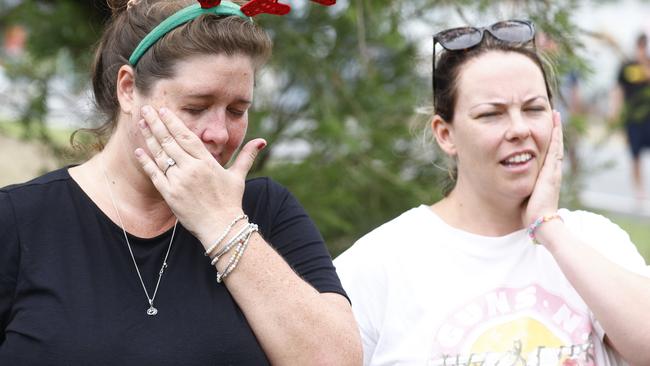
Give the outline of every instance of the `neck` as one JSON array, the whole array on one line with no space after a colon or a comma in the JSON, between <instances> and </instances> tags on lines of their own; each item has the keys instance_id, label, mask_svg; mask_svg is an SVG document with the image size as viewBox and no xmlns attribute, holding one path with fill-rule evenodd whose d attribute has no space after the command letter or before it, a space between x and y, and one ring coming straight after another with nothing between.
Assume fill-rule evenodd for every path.
<instances>
[{"instance_id":1,"label":"neck","mask_svg":"<svg viewBox=\"0 0 650 366\"><path fill-rule=\"evenodd\" d=\"M111 199L112 195L124 225L124 229L137 236L144 237L156 236L169 229L175 223L175 217L168 206L147 175L142 169L134 154L130 149L132 145L128 143L129 139L121 134L118 128L103 150L88 161L76 168L71 169L70 173L83 189L105 214L118 224L119 220Z\"/></svg>"},{"instance_id":2,"label":"neck","mask_svg":"<svg viewBox=\"0 0 650 366\"><path fill-rule=\"evenodd\" d=\"M486 194L475 189L468 189L459 181L453 191L446 197L431 207L444 220L452 226L465 231L484 236L503 236L523 228L522 213L525 208L525 201L505 198L494 194Z\"/></svg>"}]
</instances>

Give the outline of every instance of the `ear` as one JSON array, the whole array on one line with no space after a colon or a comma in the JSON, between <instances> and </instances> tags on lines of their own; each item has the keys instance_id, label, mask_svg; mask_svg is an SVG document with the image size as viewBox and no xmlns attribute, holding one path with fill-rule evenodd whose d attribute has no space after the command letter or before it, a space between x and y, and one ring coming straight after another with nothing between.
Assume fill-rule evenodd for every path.
<instances>
[{"instance_id":1,"label":"ear","mask_svg":"<svg viewBox=\"0 0 650 366\"><path fill-rule=\"evenodd\" d=\"M135 99L135 80L133 68L129 65L122 65L118 71L117 78L117 95L121 111L130 115L136 106Z\"/></svg>"},{"instance_id":2,"label":"ear","mask_svg":"<svg viewBox=\"0 0 650 366\"><path fill-rule=\"evenodd\" d=\"M433 118L431 123L432 133L441 149L448 155L452 157L456 156L457 152L454 139L454 134L453 125L447 122L440 116L436 114Z\"/></svg>"}]
</instances>

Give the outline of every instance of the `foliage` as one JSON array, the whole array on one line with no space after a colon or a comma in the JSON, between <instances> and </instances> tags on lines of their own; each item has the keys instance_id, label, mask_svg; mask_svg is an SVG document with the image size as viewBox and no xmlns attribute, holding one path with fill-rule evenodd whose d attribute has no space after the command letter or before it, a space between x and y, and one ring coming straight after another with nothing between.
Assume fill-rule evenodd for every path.
<instances>
[{"instance_id":1,"label":"foliage","mask_svg":"<svg viewBox=\"0 0 650 366\"><path fill-rule=\"evenodd\" d=\"M264 19L264 26L274 31L275 47L272 68L276 89L257 109L250 135L269 136L271 148L257 166L256 174L269 174L290 187L307 208L328 240L333 254L352 244L353 240L379 224L420 203L431 203L440 196L438 182L445 173L433 166L431 155L424 155L410 132L410 123L416 106L429 103L431 97L429 76L416 72L420 56L416 47L417 40L408 39L402 30L409 21L431 19L431 23L445 27L432 10L466 18L466 13L481 14L492 11L496 19L512 17L531 18L559 41L558 55L569 61L558 65L558 72L584 67L573 51L578 47L573 40L575 32L568 15L575 4L571 2L555 5L534 1L522 2L508 15L499 17L499 1L465 1L455 2L414 0L408 2L351 0L342 11L325 11L317 5L283 19ZM301 159L271 159L286 142L302 143L309 148ZM466 19L466 23L477 24L475 20Z\"/></svg>"},{"instance_id":2,"label":"foliage","mask_svg":"<svg viewBox=\"0 0 650 366\"><path fill-rule=\"evenodd\" d=\"M412 0L406 1L371 0L340 0L335 7L325 8L308 1L292 2L295 11L284 17L261 16L257 21L270 32L275 42L274 55L270 64L260 75L255 110L251 115L250 137L262 136L268 139L270 145L259 158L252 174L271 176L285 185L299 198L323 233L333 254L338 253L367 231L415 205L432 202L439 197L438 181L443 172L433 166L433 157L420 148L420 139L414 138L411 129L415 107L430 103L429 75L421 73L423 57L417 47L421 40L408 37L405 29L418 22L436 29L446 28L450 19L458 18L472 24L489 24L482 19L530 18L560 43L558 70L586 69L574 52L581 47L570 16L578 1L487 1ZM100 21L108 16L101 1L45 0L26 0L0 15L2 23L20 21L30 29L29 47L34 69L64 55L70 66L65 72L73 76L85 75L91 55L90 48L98 37ZM45 110L29 108L27 120L44 120ZM47 81L58 68L54 68L41 79L45 90L35 99L47 97ZM26 71L13 70L14 77L35 78Z\"/></svg>"},{"instance_id":3,"label":"foliage","mask_svg":"<svg viewBox=\"0 0 650 366\"><path fill-rule=\"evenodd\" d=\"M62 160L70 159L70 150L53 139L46 123L48 111L47 106L53 92L51 84L56 75L65 75L76 86L72 89L80 90L87 85L86 78L88 66L92 54L89 49L98 38L102 28L98 25L107 15L91 2L80 2L72 0L51 1L25 0L15 3L13 7L3 3L0 7L0 34L6 27L17 25L27 27L29 35L25 54L19 57L8 57L1 63L14 86L10 90L13 95L2 96L5 101L11 101L13 96L22 99L25 95L28 100L13 103L19 104L18 111L19 115L18 120L23 127L22 137L26 139L37 139L46 146L58 158ZM16 89L21 89L22 93L16 93Z\"/></svg>"}]
</instances>

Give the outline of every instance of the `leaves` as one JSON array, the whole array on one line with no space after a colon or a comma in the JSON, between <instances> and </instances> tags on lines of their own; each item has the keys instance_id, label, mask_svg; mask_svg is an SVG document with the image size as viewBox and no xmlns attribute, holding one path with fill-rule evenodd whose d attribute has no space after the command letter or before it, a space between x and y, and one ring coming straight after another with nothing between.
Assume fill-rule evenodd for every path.
<instances>
[{"instance_id":1,"label":"leaves","mask_svg":"<svg viewBox=\"0 0 650 366\"><path fill-rule=\"evenodd\" d=\"M416 0L403 1L381 0L348 0L327 8L310 1L283 17L263 16L255 20L273 36L275 47L271 62L259 75L255 107L250 116L249 138L265 137L270 144L260 155L254 169L254 175L269 175L288 187L300 200L315 221L335 256L363 234L411 207L424 203L431 203L440 196L441 178L447 173L433 166L434 155L430 153L431 141L423 149L420 137L428 116L421 117L423 126L413 133L412 126L416 107L431 104L430 75L421 73L422 50L417 49L421 40L406 37L405 27L419 22L431 27L431 33L444 28L454 15L481 26L484 17L509 18L528 18L559 42L558 71L584 69L584 65L575 53L582 46L577 40L581 30L574 27L570 16L577 7L577 0L500 2L493 0L470 1ZM71 76L85 75L91 55L90 48L99 36L101 21L109 15L102 1L44 0L26 0L11 9L2 8L1 22L26 24L30 32L29 51L37 64L45 64L65 53L71 65ZM424 58L430 58L431 52L427 51Z\"/></svg>"}]
</instances>

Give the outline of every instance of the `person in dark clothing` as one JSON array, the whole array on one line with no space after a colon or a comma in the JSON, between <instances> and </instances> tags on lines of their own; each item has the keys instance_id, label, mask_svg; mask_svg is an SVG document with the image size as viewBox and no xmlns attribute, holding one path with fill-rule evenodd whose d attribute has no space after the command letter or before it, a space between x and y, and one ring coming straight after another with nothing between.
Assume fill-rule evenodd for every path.
<instances>
[{"instance_id":1,"label":"person in dark clothing","mask_svg":"<svg viewBox=\"0 0 650 366\"><path fill-rule=\"evenodd\" d=\"M644 199L648 193L644 190L640 156L643 149L650 148L650 61L647 48L647 37L644 33L636 39L635 59L623 63L618 74L618 84L620 88L618 93L617 114L622 113L622 119L624 123L629 146L632 157L632 171L634 187L638 198Z\"/></svg>"},{"instance_id":2,"label":"person in dark clothing","mask_svg":"<svg viewBox=\"0 0 650 366\"><path fill-rule=\"evenodd\" d=\"M314 364L345 365L361 363L360 340L350 305L319 232L295 198L283 187L267 178L245 179L257 154L267 143L258 137L245 144L235 159L231 159L244 140L253 93L255 72L267 59L272 45L268 35L249 18L253 1L243 6L230 2L175 0L108 0L114 12L96 50L92 79L95 99L100 112L107 116L106 123L96 130L104 147L85 163L51 172L34 180L0 189L0 365L301 365Z\"/></svg>"}]
</instances>

